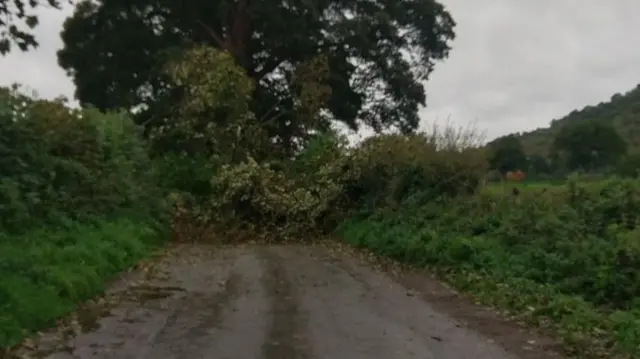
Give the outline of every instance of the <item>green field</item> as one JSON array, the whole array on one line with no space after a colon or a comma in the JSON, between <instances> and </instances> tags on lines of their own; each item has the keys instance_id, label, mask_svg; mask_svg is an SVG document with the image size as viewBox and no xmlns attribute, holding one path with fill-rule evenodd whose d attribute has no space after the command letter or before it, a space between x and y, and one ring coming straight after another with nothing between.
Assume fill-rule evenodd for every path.
<instances>
[{"instance_id":1,"label":"green field","mask_svg":"<svg viewBox=\"0 0 640 359\"><path fill-rule=\"evenodd\" d=\"M566 185L566 181L536 181L514 182L502 181L504 182L496 182L487 184L483 189L492 192L499 193L504 192L508 192L513 190L513 188L518 188L519 190L532 191L539 191L555 189L562 188Z\"/></svg>"},{"instance_id":2,"label":"green field","mask_svg":"<svg viewBox=\"0 0 640 359\"><path fill-rule=\"evenodd\" d=\"M509 181L505 181L488 183L480 190L487 193L502 194L500 193L511 194L516 187L521 193L543 193L547 191L554 193L563 192L567 190L570 183L580 183L580 187L587 190L592 191L600 190L608 185L611 181L615 181L615 178L611 177L612 178L596 179L590 179L578 178L571 180L531 180L519 182Z\"/></svg>"}]
</instances>

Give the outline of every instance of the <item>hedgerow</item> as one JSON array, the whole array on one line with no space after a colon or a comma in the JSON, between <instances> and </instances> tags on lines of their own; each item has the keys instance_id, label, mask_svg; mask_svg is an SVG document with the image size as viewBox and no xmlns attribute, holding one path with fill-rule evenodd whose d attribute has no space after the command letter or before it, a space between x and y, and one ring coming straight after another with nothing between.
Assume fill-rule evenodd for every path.
<instances>
[{"instance_id":1,"label":"hedgerow","mask_svg":"<svg viewBox=\"0 0 640 359\"><path fill-rule=\"evenodd\" d=\"M122 113L103 114L95 110L76 110L68 108L62 100L50 101L33 99L10 89L1 89L0 94L0 201L0 231L7 233L18 233L26 229L46 224L52 226L64 225L69 221L89 221L97 217L115 216L122 210L143 214L155 212L160 204L159 188L154 181L153 167L148 156L146 145L135 125L129 117Z\"/></svg>"},{"instance_id":2,"label":"hedgerow","mask_svg":"<svg viewBox=\"0 0 640 359\"><path fill-rule=\"evenodd\" d=\"M636 181L612 179L604 183L584 185L571 180L565 187L547 191L537 188L514 197L510 192L483 192L470 197L449 199L444 201L409 205L393 213L378 214L345 222L339 232L347 242L419 267L428 267L437 271L460 289L469 291L486 303L508 311L516 318L552 329L554 334L566 344L571 352L582 358L637 357L640 353L640 271L638 259L640 254L638 207L640 203L640 186Z\"/></svg>"},{"instance_id":3,"label":"hedgerow","mask_svg":"<svg viewBox=\"0 0 640 359\"><path fill-rule=\"evenodd\" d=\"M158 180L161 161L150 160L146 141L129 116L123 113L102 113L94 109L70 109L64 100L42 100L22 94L19 88L1 88L0 93L0 348L11 347L31 332L49 326L73 309L77 303L102 292L105 280L130 266L157 246L168 230L168 215L164 188Z\"/></svg>"}]
</instances>

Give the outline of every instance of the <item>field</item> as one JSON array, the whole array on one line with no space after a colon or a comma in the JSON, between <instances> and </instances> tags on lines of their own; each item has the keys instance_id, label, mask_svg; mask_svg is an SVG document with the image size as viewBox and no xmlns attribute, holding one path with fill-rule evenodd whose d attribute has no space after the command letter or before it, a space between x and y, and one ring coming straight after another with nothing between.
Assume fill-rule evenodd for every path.
<instances>
[{"instance_id":1,"label":"field","mask_svg":"<svg viewBox=\"0 0 640 359\"><path fill-rule=\"evenodd\" d=\"M507 192L512 191L513 188L517 188L522 191L533 191L556 190L564 188L566 181L536 181L514 182L502 181L504 182L496 182L488 184L485 186L484 190L495 193Z\"/></svg>"}]
</instances>

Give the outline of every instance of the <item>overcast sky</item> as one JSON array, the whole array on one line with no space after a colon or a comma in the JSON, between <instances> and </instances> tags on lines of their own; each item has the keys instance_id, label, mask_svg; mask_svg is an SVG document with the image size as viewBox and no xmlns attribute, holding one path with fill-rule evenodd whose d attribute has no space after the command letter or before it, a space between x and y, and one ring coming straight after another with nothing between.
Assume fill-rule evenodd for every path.
<instances>
[{"instance_id":1,"label":"overcast sky","mask_svg":"<svg viewBox=\"0 0 640 359\"><path fill-rule=\"evenodd\" d=\"M449 120L459 124L474 124L478 129L485 130L488 138L518 131L525 131L547 126L552 119L560 117L574 109L607 100L616 92L626 92L640 83L640 48L636 39L640 31L640 0L441 0L449 9L457 22L457 34L450 57L438 66L427 84L428 108L422 112L424 123ZM27 53L14 52L6 58L0 58L0 85L20 82L37 91L41 97L52 98L62 94L73 97L73 85L57 64L55 53L62 45L59 35L63 20L71 11L40 10L41 24L36 33L41 44L38 50Z\"/></svg>"}]
</instances>

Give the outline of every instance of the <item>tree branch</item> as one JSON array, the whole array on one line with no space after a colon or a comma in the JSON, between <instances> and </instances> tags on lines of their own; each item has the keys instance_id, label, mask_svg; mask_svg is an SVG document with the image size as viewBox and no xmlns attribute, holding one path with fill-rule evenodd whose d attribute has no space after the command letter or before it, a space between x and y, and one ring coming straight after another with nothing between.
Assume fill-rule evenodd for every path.
<instances>
[{"instance_id":1,"label":"tree branch","mask_svg":"<svg viewBox=\"0 0 640 359\"><path fill-rule=\"evenodd\" d=\"M275 59L270 59L272 60L267 60L260 71L253 71L251 75L251 76L254 80L258 81L268 74L275 70L282 62L281 60Z\"/></svg>"},{"instance_id":2,"label":"tree branch","mask_svg":"<svg viewBox=\"0 0 640 359\"><path fill-rule=\"evenodd\" d=\"M197 24L198 22L209 34L215 41L218 45L221 48L225 50L229 50L227 44L224 39L203 22L201 20L197 20Z\"/></svg>"}]
</instances>

